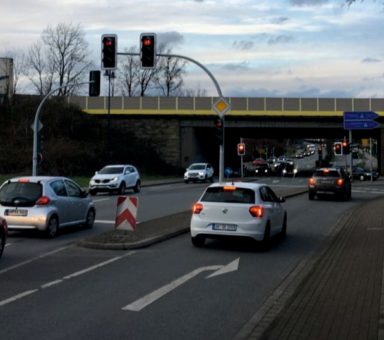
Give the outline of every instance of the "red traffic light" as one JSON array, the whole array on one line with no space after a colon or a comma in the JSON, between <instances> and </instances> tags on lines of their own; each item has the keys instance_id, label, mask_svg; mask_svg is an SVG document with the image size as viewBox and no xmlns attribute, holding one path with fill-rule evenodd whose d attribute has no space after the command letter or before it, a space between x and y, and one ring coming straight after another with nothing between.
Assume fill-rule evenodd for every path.
<instances>
[{"instance_id":1,"label":"red traffic light","mask_svg":"<svg viewBox=\"0 0 384 340\"><path fill-rule=\"evenodd\" d=\"M156 63L156 37L155 33L142 33L140 37L140 48L141 66L144 68L154 68Z\"/></svg>"},{"instance_id":2,"label":"red traffic light","mask_svg":"<svg viewBox=\"0 0 384 340\"><path fill-rule=\"evenodd\" d=\"M243 143L238 143L237 146L237 152L239 156L241 156L245 155L245 144Z\"/></svg>"},{"instance_id":3,"label":"red traffic light","mask_svg":"<svg viewBox=\"0 0 384 340\"><path fill-rule=\"evenodd\" d=\"M102 35L102 48L101 65L103 70L112 70L116 69L117 65L117 35L113 34L104 34L106 35Z\"/></svg>"},{"instance_id":4,"label":"red traffic light","mask_svg":"<svg viewBox=\"0 0 384 340\"><path fill-rule=\"evenodd\" d=\"M223 126L223 122L221 118L217 118L215 121L215 126L216 128L221 129Z\"/></svg>"}]
</instances>

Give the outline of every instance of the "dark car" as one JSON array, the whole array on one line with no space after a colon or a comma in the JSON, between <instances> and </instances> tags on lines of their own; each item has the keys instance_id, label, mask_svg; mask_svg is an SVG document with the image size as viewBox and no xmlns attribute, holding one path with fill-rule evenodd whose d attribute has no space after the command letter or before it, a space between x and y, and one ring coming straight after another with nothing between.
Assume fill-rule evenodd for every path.
<instances>
[{"instance_id":1,"label":"dark car","mask_svg":"<svg viewBox=\"0 0 384 340\"><path fill-rule=\"evenodd\" d=\"M271 169L267 162L263 164L255 165L254 170L254 174L258 176L269 175L271 173Z\"/></svg>"},{"instance_id":2,"label":"dark car","mask_svg":"<svg viewBox=\"0 0 384 340\"><path fill-rule=\"evenodd\" d=\"M7 223L5 219L1 217L0 218L0 259L4 250L7 238L8 231L7 227Z\"/></svg>"},{"instance_id":3,"label":"dark car","mask_svg":"<svg viewBox=\"0 0 384 340\"><path fill-rule=\"evenodd\" d=\"M333 195L339 198L346 200L351 200L351 183L350 179L348 175L343 168L320 168L315 171L312 176L308 181L308 196L310 200L314 200L315 196L322 195Z\"/></svg>"},{"instance_id":4,"label":"dark car","mask_svg":"<svg viewBox=\"0 0 384 340\"><path fill-rule=\"evenodd\" d=\"M379 173L378 172L374 170L372 171L365 169L361 167L353 167L352 169L352 173L353 179L357 179L362 181L367 180L371 180L371 177L374 181L375 180L379 177Z\"/></svg>"}]
</instances>

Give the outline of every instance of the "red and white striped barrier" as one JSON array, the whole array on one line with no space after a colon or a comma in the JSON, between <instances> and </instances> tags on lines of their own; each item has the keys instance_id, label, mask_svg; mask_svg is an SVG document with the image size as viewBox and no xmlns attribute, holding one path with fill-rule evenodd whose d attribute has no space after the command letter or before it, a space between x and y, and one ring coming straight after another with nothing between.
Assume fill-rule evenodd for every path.
<instances>
[{"instance_id":1,"label":"red and white striped barrier","mask_svg":"<svg viewBox=\"0 0 384 340\"><path fill-rule=\"evenodd\" d=\"M136 225L136 220L138 205L138 198L134 196L119 196L117 200L117 209L115 223L115 228L122 230L128 230L135 231Z\"/></svg>"}]
</instances>

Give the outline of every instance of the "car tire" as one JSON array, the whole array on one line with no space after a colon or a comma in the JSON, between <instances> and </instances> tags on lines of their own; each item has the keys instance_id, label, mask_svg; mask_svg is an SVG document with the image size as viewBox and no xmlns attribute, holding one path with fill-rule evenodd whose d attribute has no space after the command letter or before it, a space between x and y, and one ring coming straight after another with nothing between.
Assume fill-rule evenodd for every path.
<instances>
[{"instance_id":1,"label":"car tire","mask_svg":"<svg viewBox=\"0 0 384 340\"><path fill-rule=\"evenodd\" d=\"M122 182L119 187L118 192L118 194L123 195L125 194L126 188L125 182Z\"/></svg>"},{"instance_id":2,"label":"car tire","mask_svg":"<svg viewBox=\"0 0 384 340\"><path fill-rule=\"evenodd\" d=\"M309 192L308 195L308 199L310 200L314 200L315 196L316 195L312 192Z\"/></svg>"},{"instance_id":3,"label":"car tire","mask_svg":"<svg viewBox=\"0 0 384 340\"><path fill-rule=\"evenodd\" d=\"M59 228L59 222L57 216L51 216L48 221L46 229L46 236L49 238L53 238L57 235Z\"/></svg>"},{"instance_id":4,"label":"car tire","mask_svg":"<svg viewBox=\"0 0 384 340\"><path fill-rule=\"evenodd\" d=\"M191 241L194 246L197 247L203 247L205 243L205 238L201 236L197 236L195 237L191 237Z\"/></svg>"},{"instance_id":5,"label":"car tire","mask_svg":"<svg viewBox=\"0 0 384 340\"><path fill-rule=\"evenodd\" d=\"M135 185L133 189L135 193L139 193L141 190L141 182L138 180Z\"/></svg>"},{"instance_id":6,"label":"car tire","mask_svg":"<svg viewBox=\"0 0 384 340\"><path fill-rule=\"evenodd\" d=\"M6 237L3 231L0 231L0 258L1 258L5 247Z\"/></svg>"},{"instance_id":7,"label":"car tire","mask_svg":"<svg viewBox=\"0 0 384 340\"><path fill-rule=\"evenodd\" d=\"M281 239L285 239L287 235L287 214L285 214L284 217L281 231L280 233L280 237Z\"/></svg>"},{"instance_id":8,"label":"car tire","mask_svg":"<svg viewBox=\"0 0 384 340\"><path fill-rule=\"evenodd\" d=\"M271 246L271 237L270 232L271 234L271 228L269 220L266 225L262 242L262 249L265 251L269 250Z\"/></svg>"},{"instance_id":9,"label":"car tire","mask_svg":"<svg viewBox=\"0 0 384 340\"><path fill-rule=\"evenodd\" d=\"M89 190L90 195L96 195L97 193L97 191L92 189Z\"/></svg>"},{"instance_id":10,"label":"car tire","mask_svg":"<svg viewBox=\"0 0 384 340\"><path fill-rule=\"evenodd\" d=\"M214 181L214 179L212 175L210 178L210 182L213 183Z\"/></svg>"},{"instance_id":11,"label":"car tire","mask_svg":"<svg viewBox=\"0 0 384 340\"><path fill-rule=\"evenodd\" d=\"M183 181L187 184L189 184L189 180L187 179Z\"/></svg>"},{"instance_id":12,"label":"car tire","mask_svg":"<svg viewBox=\"0 0 384 340\"><path fill-rule=\"evenodd\" d=\"M95 210L93 209L89 209L91 210L88 210L86 218L84 225L85 228L89 229L93 228L95 220Z\"/></svg>"}]
</instances>

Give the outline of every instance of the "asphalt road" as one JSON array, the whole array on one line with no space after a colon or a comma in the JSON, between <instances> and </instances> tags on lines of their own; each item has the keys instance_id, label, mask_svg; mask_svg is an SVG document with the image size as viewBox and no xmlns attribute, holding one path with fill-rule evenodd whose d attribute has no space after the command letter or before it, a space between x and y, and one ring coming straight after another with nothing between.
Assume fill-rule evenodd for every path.
<instances>
[{"instance_id":1,"label":"asphalt road","mask_svg":"<svg viewBox=\"0 0 384 340\"><path fill-rule=\"evenodd\" d=\"M269 252L261 252L254 244L211 241L202 249L193 247L187 234L140 250L132 251L112 251L87 249L73 246L73 240L108 227L107 223L98 223L93 231L70 231L53 240L42 239L35 235L15 235L10 237L10 243L0 263L0 307L1 333L5 339L69 339L231 339L238 335L244 325L261 307L279 285L297 266L319 248L322 242L332 230L340 216L354 206L377 195L382 194L382 190L362 187L357 189L351 202L341 202L330 200L309 201L306 195L291 198L285 203L288 211L288 236L286 240L275 243ZM194 200L204 185L188 186L178 184L160 188L144 189L140 195L143 209L147 209L146 201L160 205L151 212L154 216L168 209L184 209L185 201ZM106 200L97 204L113 204ZM109 217L106 211L103 217L107 221Z\"/></svg>"}]
</instances>

